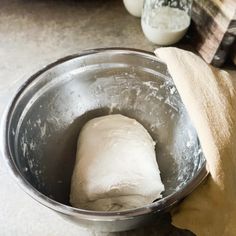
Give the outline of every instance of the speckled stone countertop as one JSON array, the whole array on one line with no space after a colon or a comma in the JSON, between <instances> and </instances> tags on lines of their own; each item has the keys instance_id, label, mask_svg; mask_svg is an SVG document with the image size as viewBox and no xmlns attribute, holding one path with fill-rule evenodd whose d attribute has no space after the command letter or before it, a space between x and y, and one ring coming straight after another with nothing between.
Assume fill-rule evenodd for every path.
<instances>
[{"instance_id":1,"label":"speckled stone countertop","mask_svg":"<svg viewBox=\"0 0 236 236\"><path fill-rule=\"evenodd\" d=\"M83 0L71 1L67 0L63 1L59 0L52 1L48 0L2 0L0 4L0 113L1 115L7 103L18 86L31 74L39 69L43 66L61 57L78 52L85 49L105 47L129 47L152 51L155 47L144 38L140 25L140 19L130 16L126 11L121 0ZM0 236L29 236L33 235L54 236L61 236L68 235L72 236L95 235L95 233L66 221L50 210L40 205L23 192L13 180L5 168L2 158L0 158ZM133 231L114 234L100 234L103 235L181 235L176 231L173 233L173 228L165 227L166 222L160 231L156 225Z\"/></svg>"}]
</instances>

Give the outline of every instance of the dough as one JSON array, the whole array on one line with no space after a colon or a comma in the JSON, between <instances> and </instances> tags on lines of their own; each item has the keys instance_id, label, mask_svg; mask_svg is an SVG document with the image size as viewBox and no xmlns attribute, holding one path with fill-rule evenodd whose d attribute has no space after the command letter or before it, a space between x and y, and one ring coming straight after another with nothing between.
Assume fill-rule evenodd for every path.
<instances>
[{"instance_id":1,"label":"dough","mask_svg":"<svg viewBox=\"0 0 236 236\"><path fill-rule=\"evenodd\" d=\"M156 161L155 150L155 144L151 137L144 127L135 120L121 115L108 115L102 117L96 118L89 121L83 128L79 136L76 157L76 161L72 178L70 201L73 207L91 210L104 211L110 211L123 210L140 207L153 202L156 199L161 197L161 192L165 189L161 181L159 169Z\"/></svg>"}]
</instances>

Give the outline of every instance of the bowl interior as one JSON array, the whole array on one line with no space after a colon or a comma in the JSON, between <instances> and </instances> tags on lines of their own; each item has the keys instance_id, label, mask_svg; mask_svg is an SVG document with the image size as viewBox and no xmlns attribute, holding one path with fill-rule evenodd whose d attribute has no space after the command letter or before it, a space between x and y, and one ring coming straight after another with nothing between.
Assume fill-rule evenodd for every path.
<instances>
[{"instance_id":1,"label":"bowl interior","mask_svg":"<svg viewBox=\"0 0 236 236\"><path fill-rule=\"evenodd\" d=\"M184 187L196 174L203 164L204 160L195 130L192 126L188 116L176 89L167 72L166 66L150 54L127 50L100 50L69 58L56 63L31 78L18 95L13 104L8 130L8 139L12 158L22 176L36 189L47 196L61 203L69 205L69 198L71 177L74 165L77 139L81 129L86 122L95 117L108 114L119 113L135 119L144 125L156 142L156 155L165 189L164 196L169 195Z\"/></svg>"}]
</instances>

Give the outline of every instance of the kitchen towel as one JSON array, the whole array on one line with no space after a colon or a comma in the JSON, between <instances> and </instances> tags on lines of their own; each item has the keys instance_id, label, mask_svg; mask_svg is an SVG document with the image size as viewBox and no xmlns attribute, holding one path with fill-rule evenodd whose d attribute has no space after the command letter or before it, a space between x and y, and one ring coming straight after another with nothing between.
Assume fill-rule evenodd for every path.
<instances>
[{"instance_id":1,"label":"kitchen towel","mask_svg":"<svg viewBox=\"0 0 236 236\"><path fill-rule=\"evenodd\" d=\"M193 123L197 131L203 152L207 161L207 167L210 173L206 181L202 184L180 204L177 208L172 211L172 224L178 227L190 230L198 236L236 236L236 94L231 77L227 72L212 67L206 64L201 58L190 52L175 48L169 47L167 48L159 48L154 52L158 57L167 64L168 70L173 79L179 93Z\"/></svg>"}]
</instances>

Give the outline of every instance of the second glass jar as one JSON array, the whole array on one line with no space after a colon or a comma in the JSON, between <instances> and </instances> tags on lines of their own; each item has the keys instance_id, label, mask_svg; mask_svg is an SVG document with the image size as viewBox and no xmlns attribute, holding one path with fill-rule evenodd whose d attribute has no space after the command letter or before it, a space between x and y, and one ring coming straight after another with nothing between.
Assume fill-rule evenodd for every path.
<instances>
[{"instance_id":1,"label":"second glass jar","mask_svg":"<svg viewBox=\"0 0 236 236\"><path fill-rule=\"evenodd\" d=\"M179 41L185 34L190 24L191 18L191 12L192 0L145 0L144 3L141 22L143 32L148 40L155 44L162 45L170 45L175 43Z\"/></svg>"}]
</instances>

